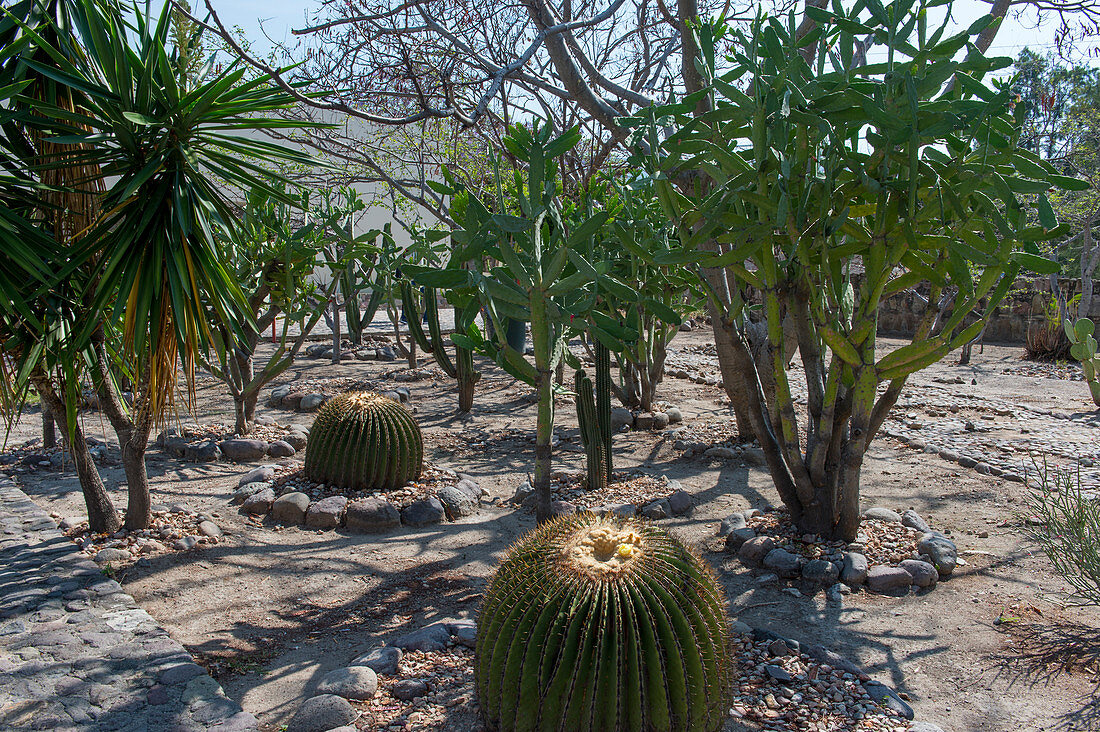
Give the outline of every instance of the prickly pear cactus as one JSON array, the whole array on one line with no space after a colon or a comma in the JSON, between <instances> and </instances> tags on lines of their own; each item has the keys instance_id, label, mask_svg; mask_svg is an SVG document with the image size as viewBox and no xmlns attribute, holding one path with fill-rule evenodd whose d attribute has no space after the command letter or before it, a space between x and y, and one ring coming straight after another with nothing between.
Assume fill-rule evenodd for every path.
<instances>
[{"instance_id":1,"label":"prickly pear cactus","mask_svg":"<svg viewBox=\"0 0 1100 732\"><path fill-rule=\"evenodd\" d=\"M514 545L489 585L479 619L475 669L479 704L490 730L589 730L716 731L723 726L728 701L731 664L724 594L708 565L663 530L634 518L580 513L547 521Z\"/></svg>"},{"instance_id":2,"label":"prickly pear cactus","mask_svg":"<svg viewBox=\"0 0 1100 732\"><path fill-rule=\"evenodd\" d=\"M1093 321L1088 318L1081 318L1071 325L1069 319L1065 321L1064 326L1067 336L1071 343L1070 354L1081 363L1086 381L1089 386L1094 403L1100 408L1100 356L1097 352L1097 341L1094 336L1095 328Z\"/></svg>"},{"instance_id":3,"label":"prickly pear cactus","mask_svg":"<svg viewBox=\"0 0 1100 732\"><path fill-rule=\"evenodd\" d=\"M374 392L354 392L340 395L326 402L320 410L309 435L303 472L311 480L327 483L351 490L366 489L390 490L402 486L420 476L423 458L423 444L421 430L408 410L395 401Z\"/></svg>"}]
</instances>

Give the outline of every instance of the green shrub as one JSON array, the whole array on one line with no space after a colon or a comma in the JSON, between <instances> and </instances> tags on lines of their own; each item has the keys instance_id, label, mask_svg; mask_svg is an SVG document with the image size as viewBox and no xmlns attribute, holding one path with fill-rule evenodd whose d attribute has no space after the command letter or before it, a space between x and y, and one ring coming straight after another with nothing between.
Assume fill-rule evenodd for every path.
<instances>
[{"instance_id":1,"label":"green shrub","mask_svg":"<svg viewBox=\"0 0 1100 732\"><path fill-rule=\"evenodd\" d=\"M1037 542L1061 576L1073 587L1075 595L1087 604L1100 605L1100 503L1082 489L1079 471L1049 467L1045 464L1036 467L1037 485L1026 499L1025 525L1028 535Z\"/></svg>"},{"instance_id":2,"label":"green shrub","mask_svg":"<svg viewBox=\"0 0 1100 732\"><path fill-rule=\"evenodd\" d=\"M388 490L403 486L420 475L423 458L423 442L420 428L408 410L393 400L373 392L354 392L340 395L326 402L320 410L309 435L304 466L304 474L312 480L331 484L346 489L373 489Z\"/></svg>"},{"instance_id":3,"label":"green shrub","mask_svg":"<svg viewBox=\"0 0 1100 732\"><path fill-rule=\"evenodd\" d=\"M727 706L731 667L724 592L707 564L664 531L637 519L582 513L548 521L515 544L488 587L478 626L475 669L480 708L490 729L709 731L722 729Z\"/></svg>"}]
</instances>

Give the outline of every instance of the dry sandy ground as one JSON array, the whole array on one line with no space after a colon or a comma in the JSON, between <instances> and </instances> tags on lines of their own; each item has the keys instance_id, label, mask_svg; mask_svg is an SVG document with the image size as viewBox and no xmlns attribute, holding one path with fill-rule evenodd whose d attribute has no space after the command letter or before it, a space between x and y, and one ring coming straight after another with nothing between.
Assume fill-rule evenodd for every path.
<instances>
[{"instance_id":1,"label":"dry sandy ground","mask_svg":"<svg viewBox=\"0 0 1100 732\"><path fill-rule=\"evenodd\" d=\"M1100 708L1093 705L1100 669L1100 612L1062 607L1065 586L1019 530L1015 512L1026 489L881 439L871 448L863 476L863 504L915 509L937 528L952 530L968 564L930 594L897 599L860 594L847 597L842 608L826 606L823 597L796 598L759 584L714 538L719 521L734 510L775 504L779 498L762 469L681 456L658 434L630 433L616 437L617 467L640 466L679 480L699 501L693 515L668 522L678 536L701 547L724 579L734 617L805 641L825 644L863 665L872 676L907 694L921 719L935 722L948 731L1100 729ZM214 515L229 536L222 544L199 551L155 556L145 565L124 570L119 578L138 602L216 673L228 693L273 730L285 722L321 676L393 636L437 618L475 615L483 585L509 544L533 525L533 517L504 505L490 505L462 522L374 536L252 525L225 500L246 467L227 463L185 464L150 449L149 467L158 504L184 503ZM488 367L472 416L454 418L455 388L446 380L409 383L433 462L475 476L495 498L507 499L532 468L533 450L510 447L457 458L441 445L466 429L516 428L534 434L534 406L522 398L527 390ZM1003 367L1018 362L1020 348L989 347L967 368L941 363L913 379L928 384L935 376L964 376L959 391L1071 412L1091 411L1083 383L1000 374ZM661 399L682 409L686 422L730 419L722 390L671 378L661 387ZM43 506L62 515L80 515L83 506L72 472L25 475L21 485ZM376 377L393 364L350 362L339 366L304 359L277 383L334 376ZM231 407L221 386L206 380L200 393L200 421L230 422ZM28 412L11 439L16 444L35 434L39 415ZM560 434L577 434L572 407L559 409ZM583 454L558 451L555 462L582 468ZM262 408L278 420L308 422L311 416ZM123 484L118 463L102 468L109 486ZM675 346L708 341L706 331L677 338ZM102 432L98 415L88 415L90 433ZM996 626L1001 611L1023 620Z\"/></svg>"}]
</instances>

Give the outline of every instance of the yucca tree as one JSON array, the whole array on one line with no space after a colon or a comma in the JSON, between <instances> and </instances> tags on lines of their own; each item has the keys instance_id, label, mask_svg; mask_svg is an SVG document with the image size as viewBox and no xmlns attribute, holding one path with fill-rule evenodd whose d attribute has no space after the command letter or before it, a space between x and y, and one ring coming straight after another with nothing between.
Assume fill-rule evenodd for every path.
<instances>
[{"instance_id":1,"label":"yucca tree","mask_svg":"<svg viewBox=\"0 0 1100 732\"><path fill-rule=\"evenodd\" d=\"M309 164L308 156L244 135L256 129L292 126L269 113L288 106L292 99L263 78L246 80L244 70L234 66L214 74L209 64L192 78L181 77L169 37L171 4L154 18L137 11L126 16L115 4L93 0L29 0L6 12L5 23L18 42L5 46L5 78L18 85L24 77L49 85L53 95L29 95L33 85L23 85L9 102L14 115L7 138L40 143L38 150L9 144L5 164L38 184L40 222L59 211L50 196L79 196L79 216L61 226L38 228L60 246L60 259L43 258L54 268L56 285L65 280L78 286L66 305L74 312L73 329L58 341L66 364L89 363L107 413L119 437L129 496L126 527L143 529L150 521L149 489L144 460L150 429L172 410L180 360L191 398L196 360L213 342L203 303L234 329L242 328L237 313L247 312L240 289L225 265L217 245L218 235L230 239L238 234L229 189L269 188L273 196L286 196L272 186L273 175L258 161ZM50 373L41 347L8 348L5 339L3 355L14 360L21 378L6 386L16 394L32 373ZM128 411L118 400L112 383L120 372L134 383L134 402ZM75 422L74 383L67 383L70 433Z\"/></svg>"}]
</instances>

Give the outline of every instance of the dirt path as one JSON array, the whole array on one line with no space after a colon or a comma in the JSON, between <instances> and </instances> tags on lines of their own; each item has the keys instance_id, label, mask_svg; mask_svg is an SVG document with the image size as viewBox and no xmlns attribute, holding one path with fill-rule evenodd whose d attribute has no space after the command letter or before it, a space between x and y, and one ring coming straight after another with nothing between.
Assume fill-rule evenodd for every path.
<instances>
[{"instance_id":1,"label":"dirt path","mask_svg":"<svg viewBox=\"0 0 1100 732\"><path fill-rule=\"evenodd\" d=\"M533 436L535 414L528 390L489 366L479 386L473 415L456 419L454 383L442 378L408 383L433 462L475 477L495 501L476 515L455 523L370 537L253 524L226 502L245 466L226 463L186 464L152 449L148 457L155 503L185 503L214 517L228 535L223 543L199 551L154 555L119 573L127 592L218 675L228 694L272 729L285 722L320 676L396 635L437 618L474 616L485 581L511 541L533 526L533 517L503 503L532 469L533 450L521 440L492 441L497 430L514 429ZM778 504L767 473L735 462L684 457L667 435L632 432L615 438L617 468L636 467L679 480L698 502L692 516L666 521L679 536L702 547L727 586L732 614L745 622L833 648L864 666L872 676L908 695L919 717L951 730L1100 730L1100 710L1093 706L1100 652L1100 614L1094 609L1062 609L1059 597L1066 587L1020 532L1014 515L1026 488L883 438L871 447L863 479L863 504L916 509L936 528L951 530L967 564L930 594L896 599L860 593L846 597L842 607L827 606L823 596L798 599L757 581L732 557L723 553L714 533L720 520L734 510ZM1079 382L1002 372L1018 369L1021 349L991 346L967 368L941 363L914 377L912 393L961 376L950 388L956 394L1079 415L1091 413L1086 386ZM662 386L660 399L681 408L686 425L730 422L722 389L672 377ZM18 476L23 489L48 510L64 516L81 515L82 503L72 471L43 470ZM397 364L301 361L277 383L333 377L375 378ZM231 404L217 383L203 381L197 421L231 423ZM16 445L37 434L38 414L27 413L9 442ZM576 422L571 405L559 408L559 436L576 438ZM122 485L122 469L111 452L101 468L109 487ZM583 467L583 457L566 443L554 456L557 466ZM710 339L705 331L682 334L673 345L700 349ZM280 422L310 423L311 415L261 408ZM101 430L95 413L88 417L92 435ZM994 624L1002 614L1021 621Z\"/></svg>"}]
</instances>

